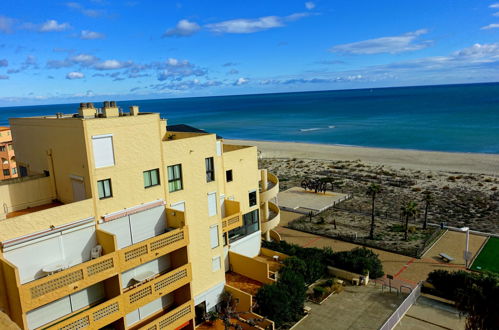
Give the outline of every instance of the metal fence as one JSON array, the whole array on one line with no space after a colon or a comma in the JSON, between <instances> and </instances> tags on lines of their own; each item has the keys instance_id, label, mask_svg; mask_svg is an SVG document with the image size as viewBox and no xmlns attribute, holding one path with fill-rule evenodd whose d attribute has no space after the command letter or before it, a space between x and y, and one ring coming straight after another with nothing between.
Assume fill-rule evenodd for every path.
<instances>
[{"instance_id":1,"label":"metal fence","mask_svg":"<svg viewBox=\"0 0 499 330\"><path fill-rule=\"evenodd\" d=\"M419 282L418 284L412 291L395 311L380 328L379 330L390 330L394 328L409 309L417 300L421 293L422 282Z\"/></svg>"}]
</instances>

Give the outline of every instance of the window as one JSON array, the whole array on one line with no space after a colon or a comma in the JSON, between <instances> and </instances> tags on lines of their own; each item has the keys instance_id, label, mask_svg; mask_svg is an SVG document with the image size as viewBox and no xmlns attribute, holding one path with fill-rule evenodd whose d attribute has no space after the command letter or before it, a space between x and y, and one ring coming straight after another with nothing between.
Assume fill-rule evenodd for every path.
<instances>
[{"instance_id":1,"label":"window","mask_svg":"<svg viewBox=\"0 0 499 330\"><path fill-rule=\"evenodd\" d=\"M4 146L0 146L0 152L2 152L6 151L6 147Z\"/></svg>"},{"instance_id":2,"label":"window","mask_svg":"<svg viewBox=\"0 0 499 330\"><path fill-rule=\"evenodd\" d=\"M255 206L257 203L257 198L256 191L252 191L250 192L249 193L249 207Z\"/></svg>"},{"instance_id":3,"label":"window","mask_svg":"<svg viewBox=\"0 0 499 330\"><path fill-rule=\"evenodd\" d=\"M221 266L221 257L219 256L217 256L212 258L212 271L214 272L220 270Z\"/></svg>"},{"instance_id":4,"label":"window","mask_svg":"<svg viewBox=\"0 0 499 330\"><path fill-rule=\"evenodd\" d=\"M259 230L259 216L258 209L250 212L243 215L243 225L240 227L229 231L229 238L230 242L234 242Z\"/></svg>"},{"instance_id":5,"label":"window","mask_svg":"<svg viewBox=\"0 0 499 330\"><path fill-rule=\"evenodd\" d=\"M168 180L169 192L173 192L175 191L182 190L183 189L182 182L182 169L181 164L176 164L178 165L168 166Z\"/></svg>"},{"instance_id":6,"label":"window","mask_svg":"<svg viewBox=\"0 0 499 330\"><path fill-rule=\"evenodd\" d=\"M20 166L19 168L20 176L23 177L28 176L28 171L26 167L24 166Z\"/></svg>"},{"instance_id":7,"label":"window","mask_svg":"<svg viewBox=\"0 0 499 330\"><path fill-rule=\"evenodd\" d=\"M212 225L214 226L210 226L210 233L211 247L212 249L218 247L219 245L219 244L218 225Z\"/></svg>"},{"instance_id":8,"label":"window","mask_svg":"<svg viewBox=\"0 0 499 330\"><path fill-rule=\"evenodd\" d=\"M5 176L9 176L10 174L10 173L9 169L4 169L3 172L4 177Z\"/></svg>"},{"instance_id":9,"label":"window","mask_svg":"<svg viewBox=\"0 0 499 330\"><path fill-rule=\"evenodd\" d=\"M144 187L147 188L158 185L160 184L159 175L159 169L155 169L146 171L143 172L144 180Z\"/></svg>"},{"instance_id":10,"label":"window","mask_svg":"<svg viewBox=\"0 0 499 330\"><path fill-rule=\"evenodd\" d=\"M206 171L206 178L207 182L210 182L215 180L214 164L213 157L210 157L205 159Z\"/></svg>"},{"instance_id":11,"label":"window","mask_svg":"<svg viewBox=\"0 0 499 330\"><path fill-rule=\"evenodd\" d=\"M233 180L233 175L232 170L227 170L226 173L226 181L228 182L232 182Z\"/></svg>"},{"instance_id":12,"label":"window","mask_svg":"<svg viewBox=\"0 0 499 330\"><path fill-rule=\"evenodd\" d=\"M112 197L112 193L111 180L109 179L103 179L105 180L101 180L97 181L99 199L103 199Z\"/></svg>"},{"instance_id":13,"label":"window","mask_svg":"<svg viewBox=\"0 0 499 330\"><path fill-rule=\"evenodd\" d=\"M115 165L113 143L113 137L110 133L105 135L98 135L92 137L93 152L94 158L95 168L99 168L104 167L111 166Z\"/></svg>"},{"instance_id":14,"label":"window","mask_svg":"<svg viewBox=\"0 0 499 330\"><path fill-rule=\"evenodd\" d=\"M12 168L12 174L17 174L17 168Z\"/></svg>"},{"instance_id":15,"label":"window","mask_svg":"<svg viewBox=\"0 0 499 330\"><path fill-rule=\"evenodd\" d=\"M216 192L212 192L214 193L208 193L208 215L211 216L215 216L217 213L217 203Z\"/></svg>"}]
</instances>

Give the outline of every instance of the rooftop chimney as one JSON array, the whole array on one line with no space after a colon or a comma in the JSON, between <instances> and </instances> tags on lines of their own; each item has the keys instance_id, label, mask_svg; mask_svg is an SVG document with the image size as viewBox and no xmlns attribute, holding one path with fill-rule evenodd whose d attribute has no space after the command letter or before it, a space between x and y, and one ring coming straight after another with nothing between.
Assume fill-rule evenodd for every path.
<instances>
[{"instance_id":1,"label":"rooftop chimney","mask_svg":"<svg viewBox=\"0 0 499 330\"><path fill-rule=\"evenodd\" d=\"M78 111L78 113L79 117L84 118L95 118L96 114L96 110L93 105L92 103L80 103L80 107Z\"/></svg>"},{"instance_id":2,"label":"rooftop chimney","mask_svg":"<svg viewBox=\"0 0 499 330\"><path fill-rule=\"evenodd\" d=\"M137 116L139 113L139 107L137 106L131 106L129 107L130 113L130 115L133 116Z\"/></svg>"},{"instance_id":3,"label":"rooftop chimney","mask_svg":"<svg viewBox=\"0 0 499 330\"><path fill-rule=\"evenodd\" d=\"M111 117L118 117L119 115L119 110L117 106L115 101L110 101L112 102L106 101L104 103L103 113L104 117L108 118Z\"/></svg>"}]
</instances>

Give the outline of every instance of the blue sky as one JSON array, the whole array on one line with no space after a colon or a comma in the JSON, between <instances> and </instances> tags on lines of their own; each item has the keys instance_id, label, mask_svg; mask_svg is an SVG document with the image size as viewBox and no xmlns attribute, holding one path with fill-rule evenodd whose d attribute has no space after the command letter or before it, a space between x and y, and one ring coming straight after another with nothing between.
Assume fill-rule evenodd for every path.
<instances>
[{"instance_id":1,"label":"blue sky","mask_svg":"<svg viewBox=\"0 0 499 330\"><path fill-rule=\"evenodd\" d=\"M68 1L42 1L2 0L0 7L0 106L91 101L201 96L396 86L499 81L499 2L478 0L356 1L233 0L229 1L112 1L108 0Z\"/></svg>"}]
</instances>

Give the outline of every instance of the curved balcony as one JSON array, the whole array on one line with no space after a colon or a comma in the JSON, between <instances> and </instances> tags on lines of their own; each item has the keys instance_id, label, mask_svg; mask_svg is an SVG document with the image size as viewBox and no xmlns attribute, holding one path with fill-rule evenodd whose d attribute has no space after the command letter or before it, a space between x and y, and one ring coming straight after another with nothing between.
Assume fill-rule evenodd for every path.
<instances>
[{"instance_id":1,"label":"curved balcony","mask_svg":"<svg viewBox=\"0 0 499 330\"><path fill-rule=\"evenodd\" d=\"M267 220L262 220L261 225L261 229L262 233L265 233L278 226L280 221L280 211L279 207L275 204L271 202L268 203L269 207L269 211L268 218Z\"/></svg>"},{"instance_id":2,"label":"curved balcony","mask_svg":"<svg viewBox=\"0 0 499 330\"><path fill-rule=\"evenodd\" d=\"M279 182L278 177L271 173L267 173L267 179L268 181L266 189L260 192L260 203L263 203L268 201L273 198L277 197L277 195L279 191Z\"/></svg>"}]
</instances>

